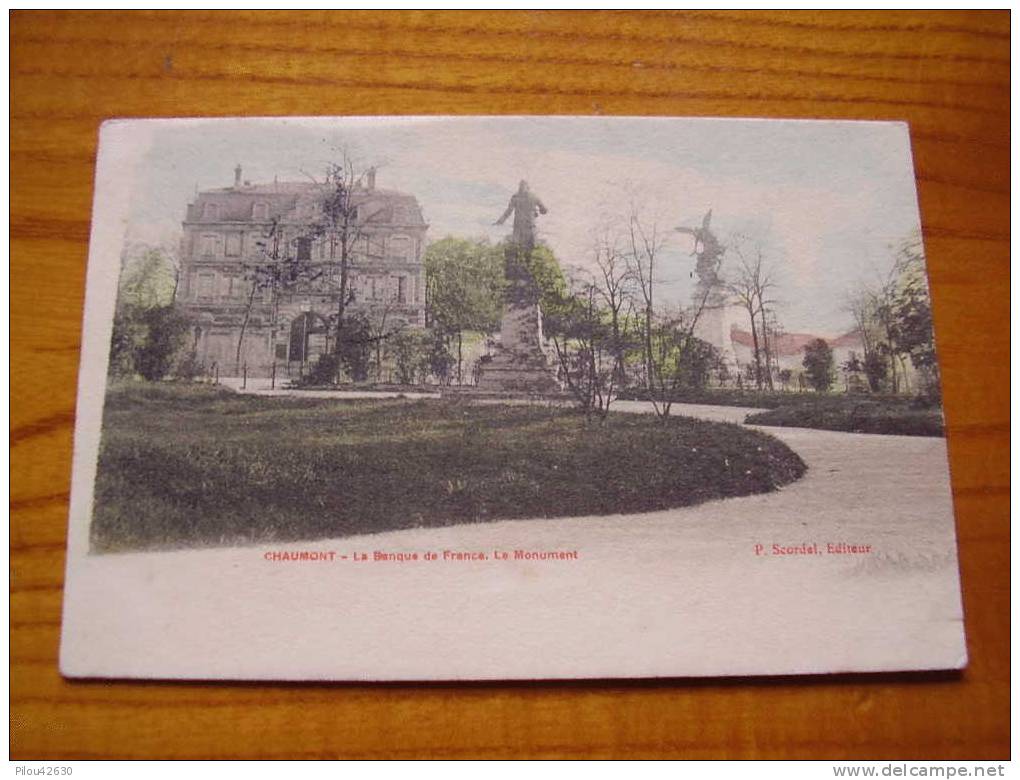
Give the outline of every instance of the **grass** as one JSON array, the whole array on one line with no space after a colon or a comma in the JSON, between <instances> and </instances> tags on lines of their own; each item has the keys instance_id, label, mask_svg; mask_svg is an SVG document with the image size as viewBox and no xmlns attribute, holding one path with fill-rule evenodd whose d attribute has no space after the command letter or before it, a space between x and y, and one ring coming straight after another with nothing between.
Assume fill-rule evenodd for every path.
<instances>
[{"instance_id":1,"label":"grass","mask_svg":"<svg viewBox=\"0 0 1020 780\"><path fill-rule=\"evenodd\" d=\"M913 408L909 403L893 404L888 402L860 400L852 402L845 398L833 403L816 402L785 406L746 416L748 424L807 428L862 433L940 437L945 435L941 410L937 408Z\"/></svg>"},{"instance_id":2,"label":"grass","mask_svg":"<svg viewBox=\"0 0 1020 780\"><path fill-rule=\"evenodd\" d=\"M648 415L611 415L603 426L560 408L477 404L434 400L349 401L241 396L203 385L138 385L111 387L106 402L91 537L93 551L105 552L321 539L409 528L506 519L644 512L773 490L802 476L806 467L797 455L773 437L733 425L678 418L663 423Z\"/></svg>"},{"instance_id":3,"label":"grass","mask_svg":"<svg viewBox=\"0 0 1020 780\"><path fill-rule=\"evenodd\" d=\"M879 394L817 393L813 391L796 392L792 391L743 389L720 387L684 388L677 391L672 400L678 403L684 403L773 409L807 404L836 405L853 405L863 402L877 402L896 407L909 407L917 404L917 398L911 395ZM620 397L632 400L648 400L649 392L641 387L622 392Z\"/></svg>"},{"instance_id":4,"label":"grass","mask_svg":"<svg viewBox=\"0 0 1020 780\"><path fill-rule=\"evenodd\" d=\"M757 408L769 411L748 415L746 421L751 424L809 428L850 432L944 437L944 424L940 406L923 406L916 396L904 395L762 391L725 388L693 388L681 390L673 400L678 403L687 403ZM647 399L647 391L635 390L620 396L642 400Z\"/></svg>"}]
</instances>

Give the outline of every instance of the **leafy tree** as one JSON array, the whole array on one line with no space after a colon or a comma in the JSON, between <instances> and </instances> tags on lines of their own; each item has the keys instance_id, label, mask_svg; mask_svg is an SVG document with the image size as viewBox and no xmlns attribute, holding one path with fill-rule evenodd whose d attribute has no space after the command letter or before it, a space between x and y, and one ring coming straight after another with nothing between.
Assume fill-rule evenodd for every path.
<instances>
[{"instance_id":1,"label":"leafy tree","mask_svg":"<svg viewBox=\"0 0 1020 780\"><path fill-rule=\"evenodd\" d=\"M147 332L147 328L142 320L143 309L130 305L118 305L114 314L108 372L113 375L129 376L135 374L135 360L138 352L144 344Z\"/></svg>"},{"instance_id":2,"label":"leafy tree","mask_svg":"<svg viewBox=\"0 0 1020 780\"><path fill-rule=\"evenodd\" d=\"M793 373L791 369L787 368L782 368L778 373L778 377L780 381L782 389L786 392L788 390L793 377Z\"/></svg>"},{"instance_id":3,"label":"leafy tree","mask_svg":"<svg viewBox=\"0 0 1020 780\"><path fill-rule=\"evenodd\" d=\"M449 385L452 379L455 360L450 352L447 334L437 329L427 329L428 339L428 370L442 385Z\"/></svg>"},{"instance_id":4,"label":"leafy tree","mask_svg":"<svg viewBox=\"0 0 1020 780\"><path fill-rule=\"evenodd\" d=\"M173 302L177 279L177 269L169 251L161 247L157 247L146 244L128 244L121 255L121 273L118 285L118 305L126 307L132 307L141 310L167 305Z\"/></svg>"},{"instance_id":5,"label":"leafy tree","mask_svg":"<svg viewBox=\"0 0 1020 780\"><path fill-rule=\"evenodd\" d=\"M499 328L504 309L507 285L505 264L508 246L505 242L494 245L487 241L448 237L429 244L425 256L427 307L427 323L434 332L448 334L455 342L457 383L463 382L463 337L465 332L493 333ZM524 261L535 288L541 311L546 312L559 305L564 298L567 286L558 262L549 248L539 243Z\"/></svg>"},{"instance_id":6,"label":"leafy tree","mask_svg":"<svg viewBox=\"0 0 1020 780\"><path fill-rule=\"evenodd\" d=\"M874 392L879 392L886 377L887 373L887 361L877 349L872 349L866 356L863 362L863 369L867 378L870 389Z\"/></svg>"},{"instance_id":7,"label":"leafy tree","mask_svg":"<svg viewBox=\"0 0 1020 780\"><path fill-rule=\"evenodd\" d=\"M387 343L387 352L393 359L397 382L401 384L415 384L424 381L430 370L430 354L433 341L430 333L420 329L414 329L408 328L392 336Z\"/></svg>"},{"instance_id":8,"label":"leafy tree","mask_svg":"<svg viewBox=\"0 0 1020 780\"><path fill-rule=\"evenodd\" d=\"M532 251L527 259L528 270L537 287L539 306L543 312L556 305L568 294L568 284L559 262L550 248L544 244L539 243Z\"/></svg>"},{"instance_id":9,"label":"leafy tree","mask_svg":"<svg viewBox=\"0 0 1020 780\"><path fill-rule=\"evenodd\" d=\"M718 371L724 364L718 350L709 343L697 338L692 338L685 349L678 354L678 362L676 368L680 387L695 389L702 389L706 387L713 373Z\"/></svg>"},{"instance_id":10,"label":"leafy tree","mask_svg":"<svg viewBox=\"0 0 1020 780\"><path fill-rule=\"evenodd\" d=\"M861 285L848 296L847 309L852 315L864 345L864 370L872 391L878 391L888 383L894 393L909 391L911 386L908 365L913 365L926 400L937 402L939 397L939 375L932 326L931 302L928 288L922 242L919 233L914 233L898 245L889 275L875 286Z\"/></svg>"},{"instance_id":11,"label":"leafy tree","mask_svg":"<svg viewBox=\"0 0 1020 780\"><path fill-rule=\"evenodd\" d=\"M350 378L356 382L367 381L372 355L371 347L375 340L371 324L365 315L359 313L347 314L347 322L342 330L344 337L339 354L339 362Z\"/></svg>"},{"instance_id":12,"label":"leafy tree","mask_svg":"<svg viewBox=\"0 0 1020 780\"><path fill-rule=\"evenodd\" d=\"M187 322L178 317L176 322L171 315L177 280L176 261L169 250L143 243L133 243L125 246L121 256L121 268L111 341L109 372L115 375L133 375L137 372L150 379L160 379L172 370L177 351L187 339L178 339L177 330L187 330Z\"/></svg>"},{"instance_id":13,"label":"leafy tree","mask_svg":"<svg viewBox=\"0 0 1020 780\"><path fill-rule=\"evenodd\" d=\"M926 395L937 401L940 393L938 365L935 347L931 303L926 274L922 244L919 235L903 242L899 248L895 267L896 283L889 302L892 323L890 329L894 340L900 352L909 356L911 362L922 378Z\"/></svg>"},{"instance_id":14,"label":"leafy tree","mask_svg":"<svg viewBox=\"0 0 1020 780\"><path fill-rule=\"evenodd\" d=\"M503 309L503 294L504 278L502 249L484 240L472 240L448 237L428 245L425 255L425 264L428 322L435 330L447 333L457 341L457 381L462 382L463 346L463 331L491 333L499 327Z\"/></svg>"},{"instance_id":15,"label":"leafy tree","mask_svg":"<svg viewBox=\"0 0 1020 780\"><path fill-rule=\"evenodd\" d=\"M851 351L847 359L840 367L845 376L847 391L856 393L866 391L871 387L867 385L862 377L865 373L865 365L856 352Z\"/></svg>"},{"instance_id":16,"label":"leafy tree","mask_svg":"<svg viewBox=\"0 0 1020 780\"><path fill-rule=\"evenodd\" d=\"M834 360L832 350L824 339L815 339L806 346L803 362L809 384L818 392L826 392L830 389L834 379Z\"/></svg>"},{"instance_id":17,"label":"leafy tree","mask_svg":"<svg viewBox=\"0 0 1020 780\"><path fill-rule=\"evenodd\" d=\"M152 381L161 380L169 373L180 350L185 347L190 327L190 321L171 304L146 309L140 318L147 330L144 340L136 354L135 363L137 371L146 379Z\"/></svg>"}]
</instances>

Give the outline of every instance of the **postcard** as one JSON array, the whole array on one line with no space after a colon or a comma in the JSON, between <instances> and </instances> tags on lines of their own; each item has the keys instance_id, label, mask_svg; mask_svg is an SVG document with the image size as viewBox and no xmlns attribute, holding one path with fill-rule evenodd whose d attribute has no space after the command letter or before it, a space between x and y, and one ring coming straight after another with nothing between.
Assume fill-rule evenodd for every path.
<instances>
[{"instance_id":1,"label":"postcard","mask_svg":"<svg viewBox=\"0 0 1020 780\"><path fill-rule=\"evenodd\" d=\"M604 117L351 117L115 120L101 126L83 328L60 663L68 677L249 680L475 680L779 675L961 668L966 651L939 372L908 129L903 123Z\"/></svg>"}]
</instances>

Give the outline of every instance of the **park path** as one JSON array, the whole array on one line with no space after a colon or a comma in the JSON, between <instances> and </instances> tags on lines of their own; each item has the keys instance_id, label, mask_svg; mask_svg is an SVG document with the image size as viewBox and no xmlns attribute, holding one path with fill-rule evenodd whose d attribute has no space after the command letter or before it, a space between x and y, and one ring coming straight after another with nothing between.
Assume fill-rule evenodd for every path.
<instances>
[{"instance_id":1,"label":"park path","mask_svg":"<svg viewBox=\"0 0 1020 780\"><path fill-rule=\"evenodd\" d=\"M243 382L241 378L223 377L218 381L222 385L239 393L272 397L290 397L347 400L405 398L412 399L433 399L441 397L439 392L352 391L346 390L305 390L283 387L272 387L269 378L250 378ZM756 408L690 404L673 404L673 413L714 421L742 423L748 414L765 410ZM614 401L611 410L632 413L653 413L652 403L639 401ZM537 403L534 401L499 399L495 398L477 402L484 403ZM567 406L571 405L571 401L536 402Z\"/></svg>"},{"instance_id":2,"label":"park path","mask_svg":"<svg viewBox=\"0 0 1020 780\"><path fill-rule=\"evenodd\" d=\"M167 553L106 556L95 587L112 581L108 566L121 567L134 589L106 587L101 595L120 605L105 611L107 624L88 626L94 636L109 637L106 657L98 651L93 672L116 657L124 664L136 639L148 654L136 667L141 676L153 667L183 677L216 673L224 676L363 679L522 678L732 675L960 667L966 659L945 440L771 427L760 429L789 444L809 466L805 477L775 492L650 513L511 521L401 531L309 543ZM741 423L748 408L675 405L673 413ZM151 651L165 630L187 631L197 645L187 657ZM301 550L335 553L334 564L271 562L272 553ZM516 552L577 551L570 559L513 559ZM152 603L175 604L174 617L146 618ZM374 560L376 553L419 555L418 560L403 563ZM648 413L651 405L621 401L618 411ZM807 550L816 544L819 554L773 554L774 547ZM829 553L829 545L857 545L868 552ZM485 560L461 560L448 553L485 554Z\"/></svg>"},{"instance_id":3,"label":"park path","mask_svg":"<svg viewBox=\"0 0 1020 780\"><path fill-rule=\"evenodd\" d=\"M294 397L324 399L332 398L340 400L403 398L419 399L440 397L438 392L417 392L401 393L389 391L367 391L303 390L278 386L274 388L270 379L264 378L249 378L245 381L238 377L221 377L218 384L243 394L273 397ZM283 385L286 380L280 380L279 385Z\"/></svg>"}]
</instances>

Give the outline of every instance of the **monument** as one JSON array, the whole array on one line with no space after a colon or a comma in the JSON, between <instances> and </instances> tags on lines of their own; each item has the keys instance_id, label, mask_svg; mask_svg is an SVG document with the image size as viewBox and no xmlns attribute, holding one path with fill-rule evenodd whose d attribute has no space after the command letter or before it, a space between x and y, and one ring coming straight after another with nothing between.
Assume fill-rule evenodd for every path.
<instances>
[{"instance_id":1,"label":"monument","mask_svg":"<svg viewBox=\"0 0 1020 780\"><path fill-rule=\"evenodd\" d=\"M480 364L477 388L483 391L519 393L559 393L561 389L554 370L543 348L542 322L539 304L539 288L530 269L533 253L536 245L535 222L538 216L547 213L547 209L538 197L530 191L527 182L522 180L504 213L494 224L501 225L513 214L513 233L504 251L506 281L505 306L500 329L500 341L490 359Z\"/></svg>"},{"instance_id":2,"label":"monument","mask_svg":"<svg viewBox=\"0 0 1020 780\"><path fill-rule=\"evenodd\" d=\"M730 370L735 370L738 364L730 333L733 326L741 322L742 313L730 300L726 292L725 281L720 271L726 249L710 229L712 214L710 209L705 216L700 227L677 227L675 231L694 236L694 247L692 254L696 257L695 272L697 280L692 297L695 310L701 309L694 331L696 337L710 344L718 350L722 359Z\"/></svg>"}]
</instances>

